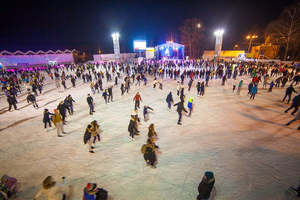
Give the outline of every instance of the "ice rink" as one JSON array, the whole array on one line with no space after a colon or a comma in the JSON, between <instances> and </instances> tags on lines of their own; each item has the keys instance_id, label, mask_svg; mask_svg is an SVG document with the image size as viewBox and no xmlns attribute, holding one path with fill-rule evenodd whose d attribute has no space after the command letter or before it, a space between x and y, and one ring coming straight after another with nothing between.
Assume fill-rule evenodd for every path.
<instances>
[{"instance_id":1,"label":"ice rink","mask_svg":"<svg viewBox=\"0 0 300 200\"><path fill-rule=\"evenodd\" d=\"M287 199L287 188L292 185L296 185L300 179L300 132L295 129L300 125L297 121L288 127L283 125L294 117L283 112L289 106L281 101L285 90L274 88L272 94L260 88L255 100L249 100L247 93L248 81L245 81L240 96L233 93L231 79L222 87L220 80L211 81L203 98L196 95L195 80L191 91L187 92L187 80L185 84L186 103L189 97L193 95L195 108L191 118L183 116L182 126L176 125L178 117L174 106L169 112L165 98L171 90L175 103L179 101L176 91L176 80L165 80L163 90L152 88L152 78L148 77L149 82L147 86L133 86L128 94L121 96L120 85L113 88L114 102L106 105L100 93L93 95L96 106L94 115L89 115L88 105L86 101L87 94L91 92L88 83L77 82L77 87L59 91L55 88L55 83L47 77L44 94L37 96L38 110L27 104L24 96L18 97L20 110L8 112L6 98L1 97L0 113L0 175L5 174L15 177L21 182L22 188L18 199L31 200L39 189L44 178L50 174L60 181L60 177L65 176L68 184L72 184L75 189L73 200L81 200L84 186L89 182L94 182L109 191L110 199L117 200L195 200L198 193L197 188L205 171L213 171L215 175L216 200L276 200ZM67 117L66 134L61 138L57 137L55 128L44 129L42 121L44 108L48 108L51 112L70 93L75 100L74 115ZM139 127L141 135L136 137L136 141L129 141L127 127L134 107L133 98L137 91L141 93L142 101L141 106L147 105L155 109L147 123L143 121ZM154 123L159 137L158 144L162 153L158 158L159 162L156 169L147 167L140 150L146 139L150 123ZM94 154L89 153L87 146L83 144L83 136L86 126L93 120L97 120L103 130L102 142L97 144ZM138 114L142 119L142 108ZM66 86L72 86L69 79Z\"/></svg>"}]
</instances>

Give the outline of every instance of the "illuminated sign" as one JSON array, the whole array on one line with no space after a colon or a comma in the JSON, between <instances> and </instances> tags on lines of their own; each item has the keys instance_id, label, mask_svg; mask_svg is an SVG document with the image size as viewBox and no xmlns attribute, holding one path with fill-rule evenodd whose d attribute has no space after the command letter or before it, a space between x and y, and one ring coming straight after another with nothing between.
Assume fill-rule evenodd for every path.
<instances>
[{"instance_id":1,"label":"illuminated sign","mask_svg":"<svg viewBox=\"0 0 300 200\"><path fill-rule=\"evenodd\" d=\"M134 50L146 50L146 41L144 40L134 40Z\"/></svg>"}]
</instances>

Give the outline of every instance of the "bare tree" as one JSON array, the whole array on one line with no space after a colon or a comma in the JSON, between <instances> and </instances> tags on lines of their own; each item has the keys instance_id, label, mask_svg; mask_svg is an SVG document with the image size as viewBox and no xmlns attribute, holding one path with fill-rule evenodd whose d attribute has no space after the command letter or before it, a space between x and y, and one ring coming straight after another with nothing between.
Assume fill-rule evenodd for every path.
<instances>
[{"instance_id":1,"label":"bare tree","mask_svg":"<svg viewBox=\"0 0 300 200\"><path fill-rule=\"evenodd\" d=\"M185 20L183 25L179 28L181 41L185 46L185 48L191 58L195 58L200 56L201 48L201 41L203 38L203 25L200 20L196 18L191 18L193 19L187 19Z\"/></svg>"},{"instance_id":2,"label":"bare tree","mask_svg":"<svg viewBox=\"0 0 300 200\"><path fill-rule=\"evenodd\" d=\"M277 20L271 22L267 27L267 32L274 40L278 41L280 45L284 47L285 50L284 55L284 60L286 60L289 52L291 50L295 51L295 48L291 48L294 44L298 43L300 34L300 3L298 0L296 3L291 5L284 9L280 16ZM291 53L295 55L293 52Z\"/></svg>"}]
</instances>

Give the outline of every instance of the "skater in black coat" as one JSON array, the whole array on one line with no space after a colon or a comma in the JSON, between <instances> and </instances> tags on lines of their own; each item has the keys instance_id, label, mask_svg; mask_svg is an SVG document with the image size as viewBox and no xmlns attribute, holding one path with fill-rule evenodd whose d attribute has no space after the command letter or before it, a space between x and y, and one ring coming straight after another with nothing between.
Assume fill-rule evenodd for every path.
<instances>
[{"instance_id":1,"label":"skater in black coat","mask_svg":"<svg viewBox=\"0 0 300 200\"><path fill-rule=\"evenodd\" d=\"M8 95L7 97L7 101L9 104L9 111L11 111L12 105L16 111L17 110L17 106L16 105L17 101L14 95Z\"/></svg>"},{"instance_id":2,"label":"skater in black coat","mask_svg":"<svg viewBox=\"0 0 300 200\"><path fill-rule=\"evenodd\" d=\"M27 103L31 103L30 102L32 103L34 108L38 108L38 106L36 102L36 99L34 95L35 94L29 93L26 99L27 99Z\"/></svg>"},{"instance_id":3,"label":"skater in black coat","mask_svg":"<svg viewBox=\"0 0 300 200\"><path fill-rule=\"evenodd\" d=\"M59 105L57 106L57 110L58 109L60 114L61 114L63 122L64 125L66 121L66 119L65 121L66 117L66 111L67 109L63 101L61 101Z\"/></svg>"},{"instance_id":4,"label":"skater in black coat","mask_svg":"<svg viewBox=\"0 0 300 200\"><path fill-rule=\"evenodd\" d=\"M158 150L156 149L160 148L154 143L153 139L149 138L147 141L147 144L144 144L142 147L142 152L144 155L144 160L145 160L147 165L153 167L151 168L156 168L157 162L157 156Z\"/></svg>"},{"instance_id":5,"label":"skater in black coat","mask_svg":"<svg viewBox=\"0 0 300 200\"><path fill-rule=\"evenodd\" d=\"M131 114L131 118L128 126L128 131L130 134L131 139L134 140L134 135L139 135L138 132L137 128L137 124L136 117L132 115Z\"/></svg>"},{"instance_id":6,"label":"skater in black coat","mask_svg":"<svg viewBox=\"0 0 300 200\"><path fill-rule=\"evenodd\" d=\"M288 103L289 104L293 91L295 93L297 93L292 85L290 85L286 90L285 95L282 101L284 102L287 96L288 98L287 104Z\"/></svg>"},{"instance_id":7,"label":"skater in black coat","mask_svg":"<svg viewBox=\"0 0 300 200\"><path fill-rule=\"evenodd\" d=\"M286 110L285 111L286 114L290 109L294 108L294 111L290 114L293 115L298 111L298 108L300 104L300 95L298 95L294 97L292 101L292 105Z\"/></svg>"},{"instance_id":8,"label":"skater in black coat","mask_svg":"<svg viewBox=\"0 0 300 200\"><path fill-rule=\"evenodd\" d=\"M45 108L43 118L44 128L47 128L47 123L48 123L49 127L53 127L51 125L51 120L50 116L55 116L55 114L49 112L47 108L46 110Z\"/></svg>"},{"instance_id":9,"label":"skater in black coat","mask_svg":"<svg viewBox=\"0 0 300 200\"><path fill-rule=\"evenodd\" d=\"M87 101L88 104L90 109L90 115L94 114L92 113L95 112L94 109L94 105L93 98L89 95L91 94L88 94Z\"/></svg>"},{"instance_id":10,"label":"skater in black coat","mask_svg":"<svg viewBox=\"0 0 300 200\"><path fill-rule=\"evenodd\" d=\"M187 111L184 107L184 101L181 101L173 105L176 106L177 106L177 110L179 117L177 124L179 125L183 125L181 123L182 115L182 111L186 112L187 114Z\"/></svg>"},{"instance_id":11,"label":"skater in black coat","mask_svg":"<svg viewBox=\"0 0 300 200\"><path fill-rule=\"evenodd\" d=\"M201 86L201 84L199 80L197 83L197 87L196 85L197 89L197 95L200 96Z\"/></svg>"},{"instance_id":12,"label":"skater in black coat","mask_svg":"<svg viewBox=\"0 0 300 200\"><path fill-rule=\"evenodd\" d=\"M170 92L167 97L166 100L166 101L168 104L168 108L171 109L171 103L175 102L173 101L172 92Z\"/></svg>"},{"instance_id":13,"label":"skater in black coat","mask_svg":"<svg viewBox=\"0 0 300 200\"><path fill-rule=\"evenodd\" d=\"M207 171L203 177L203 178L198 187L199 196L198 194L197 199L198 200L206 200L210 198L210 195L212 190L214 186L215 180L213 172L211 172Z\"/></svg>"}]
</instances>

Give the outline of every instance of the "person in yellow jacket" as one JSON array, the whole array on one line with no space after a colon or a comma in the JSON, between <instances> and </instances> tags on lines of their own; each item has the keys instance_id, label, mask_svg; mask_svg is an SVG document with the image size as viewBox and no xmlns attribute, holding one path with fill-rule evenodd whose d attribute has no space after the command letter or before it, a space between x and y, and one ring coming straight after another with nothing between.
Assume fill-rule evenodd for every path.
<instances>
[{"instance_id":1,"label":"person in yellow jacket","mask_svg":"<svg viewBox=\"0 0 300 200\"><path fill-rule=\"evenodd\" d=\"M90 130L93 138L93 143L94 145L96 141L98 138L99 143L100 141L100 136L101 130L99 126L99 125L96 120L95 120L91 122L91 126Z\"/></svg>"},{"instance_id":2,"label":"person in yellow jacket","mask_svg":"<svg viewBox=\"0 0 300 200\"><path fill-rule=\"evenodd\" d=\"M55 114L52 119L53 123L55 126L57 130L57 135L58 137L62 137L61 133L67 134L66 133L65 131L64 133L63 121L61 116L58 110L56 109L55 108L54 113Z\"/></svg>"}]
</instances>

